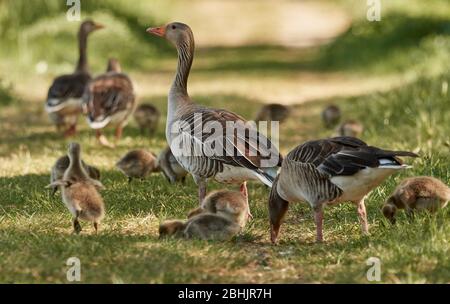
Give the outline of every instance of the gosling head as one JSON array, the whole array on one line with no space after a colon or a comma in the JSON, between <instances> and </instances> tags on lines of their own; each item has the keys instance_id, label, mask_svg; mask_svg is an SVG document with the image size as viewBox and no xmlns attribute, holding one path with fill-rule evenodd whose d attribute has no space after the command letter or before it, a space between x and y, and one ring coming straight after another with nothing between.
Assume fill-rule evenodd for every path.
<instances>
[{"instance_id":1,"label":"gosling head","mask_svg":"<svg viewBox=\"0 0 450 304\"><path fill-rule=\"evenodd\" d=\"M180 220L169 220L160 224L159 229L159 238L161 238L171 236L182 233L185 227L185 222Z\"/></svg>"},{"instance_id":2,"label":"gosling head","mask_svg":"<svg viewBox=\"0 0 450 304\"><path fill-rule=\"evenodd\" d=\"M397 211L397 208L395 204L395 200L393 197L389 197L382 209L382 212L385 217L392 223L390 224L395 224L396 222L395 215Z\"/></svg>"}]
</instances>

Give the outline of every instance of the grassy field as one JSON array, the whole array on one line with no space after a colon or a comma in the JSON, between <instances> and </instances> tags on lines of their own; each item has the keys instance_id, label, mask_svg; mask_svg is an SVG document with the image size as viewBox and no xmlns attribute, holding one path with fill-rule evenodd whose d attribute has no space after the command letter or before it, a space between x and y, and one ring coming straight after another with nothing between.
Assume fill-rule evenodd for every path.
<instances>
[{"instance_id":1,"label":"grassy field","mask_svg":"<svg viewBox=\"0 0 450 304\"><path fill-rule=\"evenodd\" d=\"M355 207L349 203L325 209L324 244L315 244L315 229L310 208L305 203L292 204L282 228L279 245L270 244L267 204L269 190L257 182L249 185L250 204L254 218L241 235L226 243L158 239L158 224L164 219L184 217L189 210L197 205L196 185L190 178L185 186L170 186L161 175L153 175L144 181L128 184L126 178L114 168L114 164L127 150L143 147L158 153L165 145L163 119L156 135L151 138L141 136L133 120L124 131L124 137L115 149L101 148L84 120L80 118L80 133L72 139L81 143L85 160L101 169L107 213L99 234L94 236L91 226L82 223L84 230L78 237L71 234L70 215L57 195L52 197L44 187L49 183L50 168L57 157L65 153L68 142L55 133L43 109L43 101L49 84L55 75L70 71L76 56L73 39L74 25L66 23L60 6L47 0L46 7L28 11L21 1L4 1L0 3L1 44L14 41L0 51L0 283L66 283L67 258L78 257L81 261L82 283L198 283L260 283L347 282L366 283L367 258L380 257L383 283L450 283L449 236L449 210L443 210L433 217L423 213L410 223L402 213L395 227L390 225L382 218L380 209L386 197L405 176L432 175L450 184L450 78L448 58L450 54L450 4L442 0L428 6L420 1L396 0L387 4L382 23L368 24L360 10L349 11L353 21L349 29L328 45L306 49L296 49L269 43L258 45L199 47L190 80L191 95L199 103L234 110L250 120L262 103L274 101L294 103L292 116L281 127L280 150L285 153L305 140L334 135L321 125L320 112L326 104L335 103L341 106L345 119L358 119L364 123L365 129L362 139L370 144L391 149L405 149L420 153L420 159L408 160L414 168L393 176L372 192L366 201L371 236L361 235ZM136 83L140 102L152 102L165 114L167 92L176 62L175 52L164 44L137 33L148 25L171 17L168 7L182 5L175 1L156 1L160 14L144 0L134 8L126 6L125 1L101 1L103 7L86 7L92 16L113 27L91 40L89 52L93 72L103 71L106 59L104 53L118 57ZM46 73L35 72L35 66L44 60L48 67ZM14 10L18 15L2 16L2 4ZM353 1L339 1L342 8L349 9ZM113 32L117 34L114 44L106 39ZM222 185L211 183L209 189L220 189ZM54 42L51 52L42 46Z\"/></svg>"}]
</instances>

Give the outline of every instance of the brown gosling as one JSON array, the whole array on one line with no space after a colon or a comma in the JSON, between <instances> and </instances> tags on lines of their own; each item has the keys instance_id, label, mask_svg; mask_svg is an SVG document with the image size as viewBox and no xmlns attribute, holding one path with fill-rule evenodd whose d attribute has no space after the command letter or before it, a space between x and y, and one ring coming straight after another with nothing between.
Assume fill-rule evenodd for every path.
<instances>
[{"instance_id":1,"label":"brown gosling","mask_svg":"<svg viewBox=\"0 0 450 304\"><path fill-rule=\"evenodd\" d=\"M173 184L179 181L183 184L185 183L186 177L188 173L178 162L175 158L171 151L169 146L168 146L159 154L157 162L158 162L158 167L163 174L170 183Z\"/></svg>"},{"instance_id":2,"label":"brown gosling","mask_svg":"<svg viewBox=\"0 0 450 304\"><path fill-rule=\"evenodd\" d=\"M324 124L326 128L331 128L338 124L341 118L341 111L339 107L335 105L329 105L324 109L322 113L322 117Z\"/></svg>"},{"instance_id":3,"label":"brown gosling","mask_svg":"<svg viewBox=\"0 0 450 304\"><path fill-rule=\"evenodd\" d=\"M216 214L222 216L239 225L243 229L249 217L249 207L248 202L246 198L241 192L233 191L221 190L217 190L219 191L214 191L207 195L202 202L201 206L193 210L188 214L188 219L196 215L203 213L207 213Z\"/></svg>"},{"instance_id":4,"label":"brown gosling","mask_svg":"<svg viewBox=\"0 0 450 304\"><path fill-rule=\"evenodd\" d=\"M161 223L159 229L160 238L169 236L182 237L188 239L217 240L229 240L241 231L241 227L236 223L227 218L217 214L213 214L206 212L195 215L186 221L178 220L171 220Z\"/></svg>"},{"instance_id":5,"label":"brown gosling","mask_svg":"<svg viewBox=\"0 0 450 304\"><path fill-rule=\"evenodd\" d=\"M79 220L83 220L92 222L96 233L98 232L98 225L103 218L105 213L105 209L103 200L97 189L103 189L103 185L97 180L90 178L86 171L82 165L81 156L81 146L77 143L69 143L68 154L70 162L68 169L64 173L63 178L52 183L47 187L61 187L62 197L63 201L73 216L73 223L74 233L79 234L82 229Z\"/></svg>"},{"instance_id":6,"label":"brown gosling","mask_svg":"<svg viewBox=\"0 0 450 304\"><path fill-rule=\"evenodd\" d=\"M157 129L160 116L160 112L156 107L151 104L142 104L137 107L134 113L134 118L139 127L141 134L145 134L146 131L148 131L150 136L153 136Z\"/></svg>"},{"instance_id":7,"label":"brown gosling","mask_svg":"<svg viewBox=\"0 0 450 304\"><path fill-rule=\"evenodd\" d=\"M128 181L131 182L133 178L143 179L151 173L159 171L157 163L157 159L156 155L150 152L146 151L142 149L132 150L127 153L116 163L116 167L128 177Z\"/></svg>"},{"instance_id":8,"label":"brown gosling","mask_svg":"<svg viewBox=\"0 0 450 304\"><path fill-rule=\"evenodd\" d=\"M404 209L409 217L413 217L414 211L421 211L426 210L434 214L438 209L445 208L450 198L450 188L441 181L436 178L425 176L408 178L402 181L388 198L385 203L382 209L383 215L394 225L396 221L395 217L397 210Z\"/></svg>"},{"instance_id":9,"label":"brown gosling","mask_svg":"<svg viewBox=\"0 0 450 304\"><path fill-rule=\"evenodd\" d=\"M261 121L278 121L281 123L285 121L288 117L290 114L290 110L291 109L286 106L280 104L275 103L269 104L262 106L256 115L255 120L256 122Z\"/></svg>"},{"instance_id":10,"label":"brown gosling","mask_svg":"<svg viewBox=\"0 0 450 304\"><path fill-rule=\"evenodd\" d=\"M53 166L51 170L50 184L51 183L52 183L63 178L65 172L69 166L70 162L70 158L66 155L59 158L58 159ZM88 165L82 160L81 161L82 165L85 170L88 174L90 178L97 180L100 180L100 172L96 167ZM54 195L59 187L53 187L52 190L52 195Z\"/></svg>"},{"instance_id":11,"label":"brown gosling","mask_svg":"<svg viewBox=\"0 0 450 304\"><path fill-rule=\"evenodd\" d=\"M344 122L337 128L337 136L341 136L360 137L362 134L364 129L363 125L359 122L354 120L348 120Z\"/></svg>"}]
</instances>

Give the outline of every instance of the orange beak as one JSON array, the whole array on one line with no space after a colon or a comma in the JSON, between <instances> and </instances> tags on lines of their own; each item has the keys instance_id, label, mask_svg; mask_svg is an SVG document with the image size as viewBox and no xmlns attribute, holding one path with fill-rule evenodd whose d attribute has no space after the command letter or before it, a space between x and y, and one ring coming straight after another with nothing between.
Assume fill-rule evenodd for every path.
<instances>
[{"instance_id":1,"label":"orange beak","mask_svg":"<svg viewBox=\"0 0 450 304\"><path fill-rule=\"evenodd\" d=\"M149 28L145 31L148 33L153 34L157 36L164 37L165 35L165 26L160 26L162 27Z\"/></svg>"},{"instance_id":2,"label":"orange beak","mask_svg":"<svg viewBox=\"0 0 450 304\"><path fill-rule=\"evenodd\" d=\"M95 23L95 27L94 27L96 30L101 29L103 29L105 26L101 24L97 23Z\"/></svg>"}]
</instances>

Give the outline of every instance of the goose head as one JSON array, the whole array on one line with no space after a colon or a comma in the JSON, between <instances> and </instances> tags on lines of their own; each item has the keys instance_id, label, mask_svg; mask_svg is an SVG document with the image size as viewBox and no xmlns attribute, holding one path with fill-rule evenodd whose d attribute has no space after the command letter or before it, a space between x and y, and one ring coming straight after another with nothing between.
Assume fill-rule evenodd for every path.
<instances>
[{"instance_id":1,"label":"goose head","mask_svg":"<svg viewBox=\"0 0 450 304\"><path fill-rule=\"evenodd\" d=\"M91 20L87 20L83 22L80 27L80 34L82 34L86 35L97 30L104 28L105 27L101 24L95 22Z\"/></svg>"},{"instance_id":2,"label":"goose head","mask_svg":"<svg viewBox=\"0 0 450 304\"><path fill-rule=\"evenodd\" d=\"M121 68L120 64L118 60L114 58L110 58L108 61L107 70L107 72L114 72L119 73L121 72Z\"/></svg>"},{"instance_id":3,"label":"goose head","mask_svg":"<svg viewBox=\"0 0 450 304\"><path fill-rule=\"evenodd\" d=\"M160 27L149 28L145 31L150 34L165 38L167 40L177 47L181 46L187 42L189 45L193 45L194 41L193 33L190 27L183 23L178 22L174 22Z\"/></svg>"}]
</instances>

